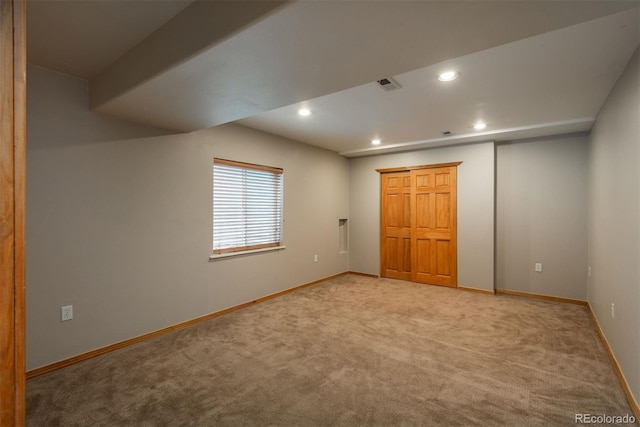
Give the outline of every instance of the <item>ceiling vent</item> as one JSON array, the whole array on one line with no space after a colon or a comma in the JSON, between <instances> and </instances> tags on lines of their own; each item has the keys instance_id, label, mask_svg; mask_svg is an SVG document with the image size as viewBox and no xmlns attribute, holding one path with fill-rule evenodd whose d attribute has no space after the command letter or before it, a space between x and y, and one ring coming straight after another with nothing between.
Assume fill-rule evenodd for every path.
<instances>
[{"instance_id":1,"label":"ceiling vent","mask_svg":"<svg viewBox=\"0 0 640 427\"><path fill-rule=\"evenodd\" d=\"M377 83L383 90L387 91L391 91L396 90L400 88L400 85L393 79L389 77L390 78L385 78L378 80L377 79Z\"/></svg>"}]
</instances>

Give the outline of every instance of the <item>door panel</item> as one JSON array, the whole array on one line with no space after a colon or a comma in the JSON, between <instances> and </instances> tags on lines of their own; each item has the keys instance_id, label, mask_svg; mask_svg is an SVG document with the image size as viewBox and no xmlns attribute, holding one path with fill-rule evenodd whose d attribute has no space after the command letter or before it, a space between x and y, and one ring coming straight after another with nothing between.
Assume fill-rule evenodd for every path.
<instances>
[{"instance_id":1,"label":"door panel","mask_svg":"<svg viewBox=\"0 0 640 427\"><path fill-rule=\"evenodd\" d=\"M419 275L426 274L431 274L431 264L430 260L431 248L431 241L427 239L417 239L415 246L416 250L415 254L416 262L414 272Z\"/></svg>"},{"instance_id":2,"label":"door panel","mask_svg":"<svg viewBox=\"0 0 640 427\"><path fill-rule=\"evenodd\" d=\"M435 211L436 221L435 228L442 230L449 230L451 227L451 212L450 193L435 193Z\"/></svg>"},{"instance_id":3,"label":"door panel","mask_svg":"<svg viewBox=\"0 0 640 427\"><path fill-rule=\"evenodd\" d=\"M397 259L398 257L398 238L394 237L388 237L386 241L387 252L386 253L386 268L392 271L398 271Z\"/></svg>"},{"instance_id":4,"label":"door panel","mask_svg":"<svg viewBox=\"0 0 640 427\"><path fill-rule=\"evenodd\" d=\"M450 242L446 240L437 240L435 249L436 253L436 274L440 277L446 277L450 276L450 261L449 257L450 247Z\"/></svg>"},{"instance_id":5,"label":"door panel","mask_svg":"<svg viewBox=\"0 0 640 427\"><path fill-rule=\"evenodd\" d=\"M411 213L410 206L411 196L408 192L403 195L404 200L403 205L403 220L402 227L405 228L410 228L411 226ZM409 188L409 185L407 185L407 188Z\"/></svg>"},{"instance_id":6,"label":"door panel","mask_svg":"<svg viewBox=\"0 0 640 427\"><path fill-rule=\"evenodd\" d=\"M449 187L449 172L445 173L437 173L435 174L436 180L435 178L437 188L444 188Z\"/></svg>"},{"instance_id":7,"label":"door panel","mask_svg":"<svg viewBox=\"0 0 640 427\"><path fill-rule=\"evenodd\" d=\"M403 202L399 199L403 196L396 194L389 194L386 201L387 209L387 227L396 227L394 228L402 227L401 218L405 219L399 215L401 214Z\"/></svg>"},{"instance_id":8,"label":"door panel","mask_svg":"<svg viewBox=\"0 0 640 427\"><path fill-rule=\"evenodd\" d=\"M411 258L411 241L410 237L408 237L403 239L403 252L401 258L403 262L403 267L402 271L407 273L411 273L411 265L412 261ZM408 275L410 279L410 274L408 274Z\"/></svg>"},{"instance_id":9,"label":"door panel","mask_svg":"<svg viewBox=\"0 0 640 427\"><path fill-rule=\"evenodd\" d=\"M415 210L416 224L415 226L419 229L431 229L431 215L433 210L429 206L431 202L429 194L418 194L415 198L415 204L416 202Z\"/></svg>"}]
</instances>

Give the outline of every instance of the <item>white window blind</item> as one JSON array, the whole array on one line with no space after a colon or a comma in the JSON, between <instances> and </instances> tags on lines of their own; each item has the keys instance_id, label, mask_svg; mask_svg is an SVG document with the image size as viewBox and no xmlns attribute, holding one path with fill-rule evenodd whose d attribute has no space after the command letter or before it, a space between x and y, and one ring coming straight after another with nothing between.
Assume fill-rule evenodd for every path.
<instances>
[{"instance_id":1,"label":"white window blind","mask_svg":"<svg viewBox=\"0 0 640 427\"><path fill-rule=\"evenodd\" d=\"M217 254L280 246L282 235L282 199L283 173L282 169L244 163L214 158L213 171L213 253Z\"/></svg>"}]
</instances>

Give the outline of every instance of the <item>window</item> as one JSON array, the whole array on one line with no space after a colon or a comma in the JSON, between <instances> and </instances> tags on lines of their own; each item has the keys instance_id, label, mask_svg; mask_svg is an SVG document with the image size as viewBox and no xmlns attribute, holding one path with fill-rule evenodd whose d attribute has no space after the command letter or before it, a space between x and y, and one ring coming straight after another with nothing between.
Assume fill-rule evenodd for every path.
<instances>
[{"instance_id":1,"label":"window","mask_svg":"<svg viewBox=\"0 0 640 427\"><path fill-rule=\"evenodd\" d=\"M280 247L282 242L283 174L282 169L220 159L216 158L213 165L213 254L221 254Z\"/></svg>"}]
</instances>

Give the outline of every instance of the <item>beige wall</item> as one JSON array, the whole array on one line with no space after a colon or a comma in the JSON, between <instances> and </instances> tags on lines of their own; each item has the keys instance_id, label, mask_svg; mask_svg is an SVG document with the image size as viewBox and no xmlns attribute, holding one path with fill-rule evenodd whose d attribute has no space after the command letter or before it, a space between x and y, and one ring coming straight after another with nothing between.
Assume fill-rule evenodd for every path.
<instances>
[{"instance_id":1,"label":"beige wall","mask_svg":"<svg viewBox=\"0 0 640 427\"><path fill-rule=\"evenodd\" d=\"M586 300L587 260L587 134L580 134L527 140L497 145L496 152L497 173L496 182L497 193L496 198L496 288L582 300ZM534 264L543 263L543 272L534 272Z\"/></svg>"},{"instance_id":2,"label":"beige wall","mask_svg":"<svg viewBox=\"0 0 640 427\"><path fill-rule=\"evenodd\" d=\"M490 142L347 160L330 152L232 124L179 136L88 112L85 81L35 67L29 68L27 206L27 367L31 369L307 282L348 270L379 274L379 168L461 161L458 182L459 285L492 291L495 265L497 287L589 300L637 398L640 394L640 208L640 88L637 52L600 113L586 149L584 136L575 135L497 145ZM211 159L215 156L285 168L285 251L208 262L211 245ZM349 218L349 254L339 254L338 218ZM74 304L75 320L60 323L60 306ZM532 272L535 261L545 264L542 275ZM585 278L585 262L593 267L591 278ZM615 320L609 315L612 301L616 307Z\"/></svg>"},{"instance_id":3,"label":"beige wall","mask_svg":"<svg viewBox=\"0 0 640 427\"><path fill-rule=\"evenodd\" d=\"M85 81L35 67L29 67L27 205L27 367L31 369L308 282L348 270L348 254L338 254L338 218L348 217L348 160L330 152L232 124L189 134L174 135L88 112ZM212 160L214 156L284 168L284 240L287 247L284 251L210 261L212 226ZM60 322L60 306L74 305L74 320ZM319 263L313 263L313 254L319 254Z\"/></svg>"},{"instance_id":4,"label":"beige wall","mask_svg":"<svg viewBox=\"0 0 640 427\"><path fill-rule=\"evenodd\" d=\"M490 142L451 147L430 149L410 152L352 159L350 175L350 237L351 241L350 270L373 274L380 274L380 178L376 168L385 168L461 161L464 163L458 167L458 285L492 291L494 287L494 144Z\"/></svg>"},{"instance_id":5,"label":"beige wall","mask_svg":"<svg viewBox=\"0 0 640 427\"><path fill-rule=\"evenodd\" d=\"M593 268L588 283L588 299L637 401L640 399L640 174L640 54L637 50L599 113L590 138L589 153L589 210L588 233L588 263ZM611 315L611 303L615 304L615 319Z\"/></svg>"}]
</instances>

